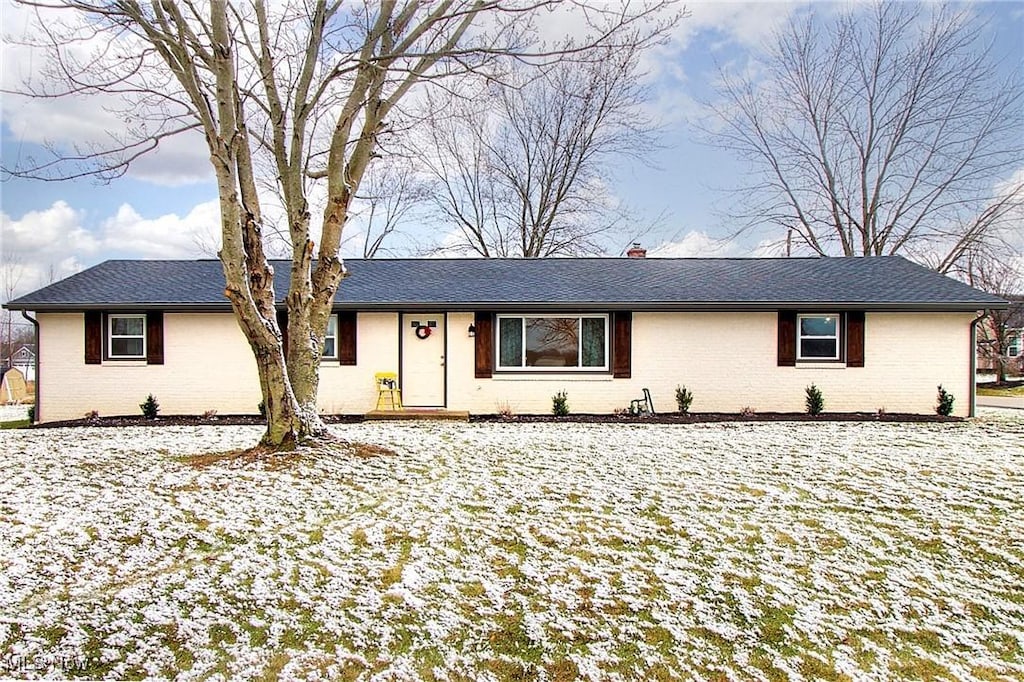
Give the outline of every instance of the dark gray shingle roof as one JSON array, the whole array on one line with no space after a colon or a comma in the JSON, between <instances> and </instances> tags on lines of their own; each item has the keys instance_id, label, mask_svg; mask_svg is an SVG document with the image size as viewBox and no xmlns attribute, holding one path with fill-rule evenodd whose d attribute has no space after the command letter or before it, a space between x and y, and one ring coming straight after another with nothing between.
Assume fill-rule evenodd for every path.
<instances>
[{"instance_id":1,"label":"dark gray shingle roof","mask_svg":"<svg viewBox=\"0 0 1024 682\"><path fill-rule=\"evenodd\" d=\"M336 301L339 307L398 309L433 307L453 310L556 307L658 309L683 308L776 308L787 305L960 310L1006 306L1002 300L898 257L865 258L722 259L596 258L566 259L350 259L345 261L350 276L341 284ZM176 261L107 261L61 281L11 301L9 308L32 310L150 307L183 308L227 308L221 264L214 260ZM275 264L278 301L284 300L289 264L280 260Z\"/></svg>"}]
</instances>

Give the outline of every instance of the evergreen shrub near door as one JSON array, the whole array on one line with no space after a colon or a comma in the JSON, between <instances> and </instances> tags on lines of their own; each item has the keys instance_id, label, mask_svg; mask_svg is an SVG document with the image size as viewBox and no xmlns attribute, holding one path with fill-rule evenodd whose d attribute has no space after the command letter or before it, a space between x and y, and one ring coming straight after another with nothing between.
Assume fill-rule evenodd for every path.
<instances>
[{"instance_id":1,"label":"evergreen shrub near door","mask_svg":"<svg viewBox=\"0 0 1024 682\"><path fill-rule=\"evenodd\" d=\"M677 385L675 396L679 412L683 414L688 414L689 409L693 399L693 393L684 386Z\"/></svg>"}]
</instances>

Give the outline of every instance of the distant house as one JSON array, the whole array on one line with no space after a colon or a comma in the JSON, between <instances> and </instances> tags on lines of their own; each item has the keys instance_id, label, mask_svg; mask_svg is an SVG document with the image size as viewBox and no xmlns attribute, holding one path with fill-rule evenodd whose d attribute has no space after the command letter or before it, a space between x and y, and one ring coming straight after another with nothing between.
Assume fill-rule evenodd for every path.
<instances>
[{"instance_id":1,"label":"distant house","mask_svg":"<svg viewBox=\"0 0 1024 682\"><path fill-rule=\"evenodd\" d=\"M14 368L19 370L26 381L35 381L35 351L29 346L23 345L13 352L4 364L5 367Z\"/></svg>"},{"instance_id":2,"label":"distant house","mask_svg":"<svg viewBox=\"0 0 1024 682\"><path fill-rule=\"evenodd\" d=\"M1005 345L1001 353L994 339L999 330L993 328L991 319L985 321L979 335L977 368L983 372L994 372L997 368L997 363L1001 362L1008 375L1024 375L1024 297L1010 297L1008 309L997 312L998 327L1002 327L1006 334Z\"/></svg>"},{"instance_id":3,"label":"distant house","mask_svg":"<svg viewBox=\"0 0 1024 682\"><path fill-rule=\"evenodd\" d=\"M319 405L326 413L364 413L376 405L374 372L397 371L405 405L493 413L506 406L517 413L548 413L554 393L565 390L573 413L610 413L650 389L657 409L672 411L678 384L694 392L693 411L804 411L805 388L813 382L822 390L828 411L933 412L939 383L956 396L956 414L969 415L973 401L974 322L983 308L1004 307L1006 302L898 257L775 259L649 259L635 257L566 259L410 259L345 261L350 274L340 287L328 329L321 371ZM148 393L157 396L164 414L253 413L261 398L254 359L223 295L224 278L218 261L109 261L8 303L10 309L34 311L39 324L39 418L46 420L74 418L94 409L104 414L134 414ZM289 264L276 262L277 294L282 322Z\"/></svg>"}]
</instances>

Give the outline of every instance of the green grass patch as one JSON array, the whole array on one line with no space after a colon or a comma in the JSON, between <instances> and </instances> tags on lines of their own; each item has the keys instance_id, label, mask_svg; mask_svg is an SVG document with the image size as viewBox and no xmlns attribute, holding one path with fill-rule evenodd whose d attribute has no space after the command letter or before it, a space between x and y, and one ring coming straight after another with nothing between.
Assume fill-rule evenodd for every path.
<instances>
[{"instance_id":1,"label":"green grass patch","mask_svg":"<svg viewBox=\"0 0 1024 682\"><path fill-rule=\"evenodd\" d=\"M978 387L976 390L978 396L1005 397L1024 397L1024 383L1023 385L1000 387Z\"/></svg>"}]
</instances>

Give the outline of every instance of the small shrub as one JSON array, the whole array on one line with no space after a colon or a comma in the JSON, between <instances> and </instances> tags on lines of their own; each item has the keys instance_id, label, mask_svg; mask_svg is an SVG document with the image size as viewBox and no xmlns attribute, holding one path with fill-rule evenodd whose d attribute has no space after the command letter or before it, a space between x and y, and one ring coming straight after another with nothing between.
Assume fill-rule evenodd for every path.
<instances>
[{"instance_id":1,"label":"small shrub","mask_svg":"<svg viewBox=\"0 0 1024 682\"><path fill-rule=\"evenodd\" d=\"M684 386L677 385L675 396L679 412L683 414L688 414L689 409L693 399L693 393Z\"/></svg>"},{"instance_id":2,"label":"small shrub","mask_svg":"<svg viewBox=\"0 0 1024 682\"><path fill-rule=\"evenodd\" d=\"M613 414L617 416L623 416L631 414L629 408L624 408L618 407L620 408L614 408Z\"/></svg>"},{"instance_id":3,"label":"small shrub","mask_svg":"<svg viewBox=\"0 0 1024 682\"><path fill-rule=\"evenodd\" d=\"M815 416L820 415L824 408L824 399L821 390L817 388L815 384L813 383L805 389L806 399L806 410L808 414Z\"/></svg>"},{"instance_id":4,"label":"small shrub","mask_svg":"<svg viewBox=\"0 0 1024 682\"><path fill-rule=\"evenodd\" d=\"M745 417L752 417L757 413L752 407L746 406L741 409L740 414Z\"/></svg>"},{"instance_id":5,"label":"small shrub","mask_svg":"<svg viewBox=\"0 0 1024 682\"><path fill-rule=\"evenodd\" d=\"M266 418L266 406L265 401L261 400L258 404L258 411L261 417Z\"/></svg>"},{"instance_id":6,"label":"small shrub","mask_svg":"<svg viewBox=\"0 0 1024 682\"><path fill-rule=\"evenodd\" d=\"M952 415L955 399L953 395L945 390L941 384L938 387L938 391L937 395L938 403L935 409L937 413L942 416L948 416Z\"/></svg>"},{"instance_id":7,"label":"small shrub","mask_svg":"<svg viewBox=\"0 0 1024 682\"><path fill-rule=\"evenodd\" d=\"M142 403L139 406L144 416L148 419L155 419L159 412L159 404L152 394L149 394L146 400Z\"/></svg>"},{"instance_id":8,"label":"small shrub","mask_svg":"<svg viewBox=\"0 0 1024 682\"><path fill-rule=\"evenodd\" d=\"M83 415L85 419L92 421L99 419L99 414L97 410L92 410L87 412Z\"/></svg>"},{"instance_id":9,"label":"small shrub","mask_svg":"<svg viewBox=\"0 0 1024 682\"><path fill-rule=\"evenodd\" d=\"M514 412L509 402L507 401L502 401L497 403L496 407L497 409L497 413L502 417L506 419L510 419L514 416Z\"/></svg>"},{"instance_id":10,"label":"small shrub","mask_svg":"<svg viewBox=\"0 0 1024 682\"><path fill-rule=\"evenodd\" d=\"M215 418L217 414L217 410L213 409L207 410L202 415L204 419L210 420Z\"/></svg>"},{"instance_id":11,"label":"small shrub","mask_svg":"<svg viewBox=\"0 0 1024 682\"><path fill-rule=\"evenodd\" d=\"M35 423L35 405L30 405L28 411L28 418L30 423Z\"/></svg>"},{"instance_id":12,"label":"small shrub","mask_svg":"<svg viewBox=\"0 0 1024 682\"><path fill-rule=\"evenodd\" d=\"M570 413L567 398L567 394L564 390L555 394L552 398L552 412L555 416L562 417L566 416Z\"/></svg>"},{"instance_id":13,"label":"small shrub","mask_svg":"<svg viewBox=\"0 0 1024 682\"><path fill-rule=\"evenodd\" d=\"M887 411L885 407L883 406L877 409L877 417L879 418L883 418L887 415Z\"/></svg>"}]
</instances>

